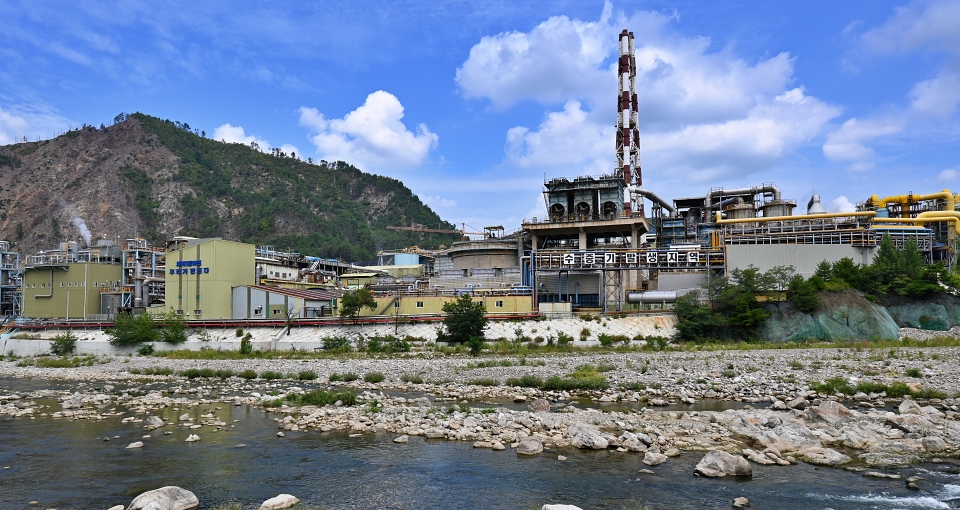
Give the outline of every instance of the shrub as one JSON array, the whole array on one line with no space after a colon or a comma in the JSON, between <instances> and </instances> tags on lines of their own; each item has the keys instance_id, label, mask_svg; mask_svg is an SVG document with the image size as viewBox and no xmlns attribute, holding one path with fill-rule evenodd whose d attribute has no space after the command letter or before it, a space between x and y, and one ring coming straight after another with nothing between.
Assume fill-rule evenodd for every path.
<instances>
[{"instance_id":1,"label":"shrub","mask_svg":"<svg viewBox=\"0 0 960 510\"><path fill-rule=\"evenodd\" d=\"M508 378L505 382L506 386L529 387L538 387L542 386L543 382L540 378L533 375L525 375L519 378Z\"/></svg>"},{"instance_id":2,"label":"shrub","mask_svg":"<svg viewBox=\"0 0 960 510\"><path fill-rule=\"evenodd\" d=\"M573 337L563 332L557 332L557 344L560 346L565 346L569 344L573 341Z\"/></svg>"},{"instance_id":3,"label":"shrub","mask_svg":"<svg viewBox=\"0 0 960 510\"><path fill-rule=\"evenodd\" d=\"M330 392L317 389L306 393L298 395L291 395L287 397L288 401L301 405L312 405L316 406L335 405L338 401L345 406L352 406L357 404L357 395L350 391Z\"/></svg>"},{"instance_id":4,"label":"shrub","mask_svg":"<svg viewBox=\"0 0 960 510\"><path fill-rule=\"evenodd\" d=\"M385 374L378 372L372 372L364 375L364 381L368 383L379 383L385 381Z\"/></svg>"},{"instance_id":5,"label":"shrub","mask_svg":"<svg viewBox=\"0 0 960 510\"><path fill-rule=\"evenodd\" d=\"M254 370L250 369L246 369L238 373L238 376L245 379L249 380L257 378L257 374Z\"/></svg>"},{"instance_id":6,"label":"shrub","mask_svg":"<svg viewBox=\"0 0 960 510\"><path fill-rule=\"evenodd\" d=\"M300 371L298 374L298 380L313 380L317 379L317 374L313 371Z\"/></svg>"},{"instance_id":7,"label":"shrub","mask_svg":"<svg viewBox=\"0 0 960 510\"><path fill-rule=\"evenodd\" d=\"M491 378L479 378L468 382L468 384L472 385L481 386L497 386L497 381Z\"/></svg>"},{"instance_id":8,"label":"shrub","mask_svg":"<svg viewBox=\"0 0 960 510\"><path fill-rule=\"evenodd\" d=\"M140 346L136 353L142 356L148 356L154 353L154 347L152 343L148 343Z\"/></svg>"},{"instance_id":9,"label":"shrub","mask_svg":"<svg viewBox=\"0 0 960 510\"><path fill-rule=\"evenodd\" d=\"M226 379L237 374L233 370L227 369L215 369L213 376L222 379Z\"/></svg>"},{"instance_id":10,"label":"shrub","mask_svg":"<svg viewBox=\"0 0 960 510\"><path fill-rule=\"evenodd\" d=\"M333 353L343 353L352 351L351 341L345 337L330 337L323 339L323 349Z\"/></svg>"},{"instance_id":11,"label":"shrub","mask_svg":"<svg viewBox=\"0 0 960 510\"><path fill-rule=\"evenodd\" d=\"M238 338L243 336L244 332L243 328L237 328L235 332L235 336L238 337Z\"/></svg>"},{"instance_id":12,"label":"shrub","mask_svg":"<svg viewBox=\"0 0 960 510\"><path fill-rule=\"evenodd\" d=\"M405 383L419 384L423 384L423 380L420 375L402 374L400 380Z\"/></svg>"},{"instance_id":13,"label":"shrub","mask_svg":"<svg viewBox=\"0 0 960 510\"><path fill-rule=\"evenodd\" d=\"M51 354L60 356L73 353L75 351L77 339L72 334L69 330L65 332L57 335L53 340L50 347Z\"/></svg>"},{"instance_id":14,"label":"shrub","mask_svg":"<svg viewBox=\"0 0 960 510\"><path fill-rule=\"evenodd\" d=\"M260 378L267 380L274 380L283 379L283 374L279 372L273 371L265 371L260 374Z\"/></svg>"},{"instance_id":15,"label":"shrub","mask_svg":"<svg viewBox=\"0 0 960 510\"><path fill-rule=\"evenodd\" d=\"M338 381L347 382L351 382L360 379L358 375L354 373L348 373L340 374L334 373L330 375L329 380L332 382Z\"/></svg>"},{"instance_id":16,"label":"shrub","mask_svg":"<svg viewBox=\"0 0 960 510\"><path fill-rule=\"evenodd\" d=\"M474 302L471 294L465 293L456 300L447 302L442 305L442 311L447 315L443 320L443 329L438 336L438 341L459 344L467 343L472 352L478 352L482 346L487 320L484 315L485 308L482 302Z\"/></svg>"},{"instance_id":17,"label":"shrub","mask_svg":"<svg viewBox=\"0 0 960 510\"><path fill-rule=\"evenodd\" d=\"M587 341L591 333L591 332L588 328L584 327L581 331L579 336L581 341Z\"/></svg>"},{"instance_id":18,"label":"shrub","mask_svg":"<svg viewBox=\"0 0 960 510\"><path fill-rule=\"evenodd\" d=\"M390 344L390 349L394 352L408 352L412 349L409 343L406 339L398 339L394 338Z\"/></svg>"},{"instance_id":19,"label":"shrub","mask_svg":"<svg viewBox=\"0 0 960 510\"><path fill-rule=\"evenodd\" d=\"M186 325L186 319L183 315L177 314L173 309L162 315L162 323L164 327L160 332L160 337L163 342L174 344L180 344L186 342L187 338Z\"/></svg>"},{"instance_id":20,"label":"shrub","mask_svg":"<svg viewBox=\"0 0 960 510\"><path fill-rule=\"evenodd\" d=\"M252 354L252 335L248 332L241 340L239 352L244 355Z\"/></svg>"},{"instance_id":21,"label":"shrub","mask_svg":"<svg viewBox=\"0 0 960 510\"><path fill-rule=\"evenodd\" d=\"M106 329L107 335L111 337L110 344L117 346L133 346L148 342L154 342L159 341L160 335L153 320L146 314L134 315L123 313L119 313L114 320L114 327Z\"/></svg>"},{"instance_id":22,"label":"shrub","mask_svg":"<svg viewBox=\"0 0 960 510\"><path fill-rule=\"evenodd\" d=\"M36 360L36 366L46 368L73 368L78 366L78 364L73 362L69 359L59 358L41 358Z\"/></svg>"},{"instance_id":23,"label":"shrub","mask_svg":"<svg viewBox=\"0 0 960 510\"><path fill-rule=\"evenodd\" d=\"M922 373L921 372L918 368L914 367L910 367L905 370L905 375L908 377L914 378L918 378L922 377Z\"/></svg>"}]
</instances>

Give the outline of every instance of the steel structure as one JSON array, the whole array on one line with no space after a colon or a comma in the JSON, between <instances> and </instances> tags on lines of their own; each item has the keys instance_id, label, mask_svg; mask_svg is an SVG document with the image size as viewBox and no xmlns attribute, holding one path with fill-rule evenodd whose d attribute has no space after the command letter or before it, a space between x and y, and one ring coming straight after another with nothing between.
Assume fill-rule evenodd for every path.
<instances>
[{"instance_id":1,"label":"steel structure","mask_svg":"<svg viewBox=\"0 0 960 510\"><path fill-rule=\"evenodd\" d=\"M19 259L19 253L12 251L8 241L0 241L0 322L5 317L17 317L21 315L22 308L21 303L21 277Z\"/></svg>"},{"instance_id":2,"label":"steel structure","mask_svg":"<svg viewBox=\"0 0 960 510\"><path fill-rule=\"evenodd\" d=\"M638 105L636 87L636 63L634 45L634 34L625 29L619 35L618 90L618 108L616 150L616 174L622 177L624 184L628 186L634 183L638 186L642 186L642 179L640 163L639 142ZM629 214L631 210L630 199L628 194L624 202L624 210ZM642 217L643 211L642 200L636 209Z\"/></svg>"}]
</instances>

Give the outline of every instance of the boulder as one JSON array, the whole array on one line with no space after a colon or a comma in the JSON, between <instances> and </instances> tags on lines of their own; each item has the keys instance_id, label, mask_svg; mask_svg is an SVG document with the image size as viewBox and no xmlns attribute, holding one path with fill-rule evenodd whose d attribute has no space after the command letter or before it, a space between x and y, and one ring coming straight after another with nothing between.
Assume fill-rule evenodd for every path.
<instances>
[{"instance_id":1,"label":"boulder","mask_svg":"<svg viewBox=\"0 0 960 510\"><path fill-rule=\"evenodd\" d=\"M833 467L838 466L852 462L852 459L848 456L830 448L810 448L801 452L801 459L810 464Z\"/></svg>"},{"instance_id":2,"label":"boulder","mask_svg":"<svg viewBox=\"0 0 960 510\"><path fill-rule=\"evenodd\" d=\"M859 417L861 414L850 410L838 402L828 400L823 402L816 406L810 407L806 411L811 418L820 420L832 425L836 425L848 420L854 419Z\"/></svg>"},{"instance_id":3,"label":"boulder","mask_svg":"<svg viewBox=\"0 0 960 510\"><path fill-rule=\"evenodd\" d=\"M393 439L393 442L398 443L407 443L409 440L409 436L405 434Z\"/></svg>"},{"instance_id":4,"label":"boulder","mask_svg":"<svg viewBox=\"0 0 960 510\"><path fill-rule=\"evenodd\" d=\"M899 414L903 415L908 414L915 414L920 415L924 414L922 409L917 402L911 399L906 399L901 402L898 409Z\"/></svg>"},{"instance_id":5,"label":"boulder","mask_svg":"<svg viewBox=\"0 0 960 510\"><path fill-rule=\"evenodd\" d=\"M543 452L543 445L538 439L528 436L519 443L516 449L518 455L536 455Z\"/></svg>"},{"instance_id":6,"label":"boulder","mask_svg":"<svg viewBox=\"0 0 960 510\"><path fill-rule=\"evenodd\" d=\"M735 508L745 508L750 506L749 500L744 497L738 497L733 500L732 507Z\"/></svg>"},{"instance_id":7,"label":"boulder","mask_svg":"<svg viewBox=\"0 0 960 510\"><path fill-rule=\"evenodd\" d=\"M141 448L144 446L144 442L138 441L136 442L131 443L125 448L128 449L132 449Z\"/></svg>"},{"instance_id":8,"label":"boulder","mask_svg":"<svg viewBox=\"0 0 960 510\"><path fill-rule=\"evenodd\" d=\"M935 429L935 425L928 419L922 415L910 414L901 414L887 417L886 424L909 433L916 433L925 430Z\"/></svg>"},{"instance_id":9,"label":"boulder","mask_svg":"<svg viewBox=\"0 0 960 510\"><path fill-rule=\"evenodd\" d=\"M713 478L717 477L732 476L739 476L752 477L752 468L747 460L741 456L735 456L726 452L720 451L709 451L695 467L695 473L704 476Z\"/></svg>"},{"instance_id":10,"label":"boulder","mask_svg":"<svg viewBox=\"0 0 960 510\"><path fill-rule=\"evenodd\" d=\"M263 502L259 508L259 510L278 510L288 508L296 505L301 501L297 498L288 494L281 494Z\"/></svg>"},{"instance_id":11,"label":"boulder","mask_svg":"<svg viewBox=\"0 0 960 510\"><path fill-rule=\"evenodd\" d=\"M145 492L136 497L125 510L142 510L152 503L165 510L187 510L199 506L199 499L191 492L185 489L175 486L167 486L161 488Z\"/></svg>"},{"instance_id":12,"label":"boulder","mask_svg":"<svg viewBox=\"0 0 960 510\"><path fill-rule=\"evenodd\" d=\"M164 421L160 418L156 416L151 415L144 419L144 428L150 430L162 427L165 425Z\"/></svg>"},{"instance_id":13,"label":"boulder","mask_svg":"<svg viewBox=\"0 0 960 510\"><path fill-rule=\"evenodd\" d=\"M654 466L662 464L667 461L667 456L663 454L647 451L644 456L642 462L649 466Z\"/></svg>"},{"instance_id":14,"label":"boulder","mask_svg":"<svg viewBox=\"0 0 960 510\"><path fill-rule=\"evenodd\" d=\"M201 440L202 439L198 436L194 434L190 434L185 440L185 442L196 442Z\"/></svg>"},{"instance_id":15,"label":"boulder","mask_svg":"<svg viewBox=\"0 0 960 510\"><path fill-rule=\"evenodd\" d=\"M550 409L550 402L542 398L539 398L527 405L529 411L536 413L544 412L548 412Z\"/></svg>"},{"instance_id":16,"label":"boulder","mask_svg":"<svg viewBox=\"0 0 960 510\"><path fill-rule=\"evenodd\" d=\"M571 445L581 449L606 449L609 444L596 427L582 422L576 422L568 426L567 434L570 438Z\"/></svg>"},{"instance_id":17,"label":"boulder","mask_svg":"<svg viewBox=\"0 0 960 510\"><path fill-rule=\"evenodd\" d=\"M798 409L803 410L808 406L808 402L805 397L798 397L786 403L786 406L791 409Z\"/></svg>"},{"instance_id":18,"label":"boulder","mask_svg":"<svg viewBox=\"0 0 960 510\"><path fill-rule=\"evenodd\" d=\"M943 450L946 448L946 444L943 439L939 437L933 436L922 437L921 442L925 450L931 452L938 452Z\"/></svg>"}]
</instances>

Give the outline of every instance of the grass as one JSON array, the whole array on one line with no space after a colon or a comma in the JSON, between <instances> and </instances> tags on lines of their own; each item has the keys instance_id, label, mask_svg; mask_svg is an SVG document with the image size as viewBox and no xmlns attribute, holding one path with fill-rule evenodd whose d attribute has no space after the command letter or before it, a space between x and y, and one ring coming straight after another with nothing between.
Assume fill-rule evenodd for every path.
<instances>
[{"instance_id":1,"label":"grass","mask_svg":"<svg viewBox=\"0 0 960 510\"><path fill-rule=\"evenodd\" d=\"M254 370L250 369L246 369L238 373L238 376L244 379L245 379L249 380L257 378L257 374Z\"/></svg>"},{"instance_id":2,"label":"grass","mask_svg":"<svg viewBox=\"0 0 960 510\"><path fill-rule=\"evenodd\" d=\"M919 378L923 377L921 372L918 368L914 367L910 367L905 370L905 375L908 377L915 378Z\"/></svg>"},{"instance_id":3,"label":"grass","mask_svg":"<svg viewBox=\"0 0 960 510\"><path fill-rule=\"evenodd\" d=\"M135 368L129 370L129 373L139 375L154 375L167 376L174 375L174 371L168 367L148 367L150 368L139 369Z\"/></svg>"},{"instance_id":4,"label":"grass","mask_svg":"<svg viewBox=\"0 0 960 510\"><path fill-rule=\"evenodd\" d=\"M539 388L548 391L596 390L608 388L609 384L606 379L594 366L585 365L564 377L552 376L545 380L533 375L525 375L519 378L509 378L504 382L508 386Z\"/></svg>"},{"instance_id":5,"label":"grass","mask_svg":"<svg viewBox=\"0 0 960 510\"><path fill-rule=\"evenodd\" d=\"M268 407L278 407L285 401L295 405L307 406L306 405L318 406L335 405L338 401L345 406L353 406L357 404L357 395L349 391L329 392L324 390L317 389L301 394L292 394L280 399L269 401L270 405L264 404Z\"/></svg>"},{"instance_id":6,"label":"grass","mask_svg":"<svg viewBox=\"0 0 960 510\"><path fill-rule=\"evenodd\" d=\"M340 374L334 373L329 376L329 380L332 382L342 381L343 382L351 382L360 379L358 375L354 373L348 373Z\"/></svg>"},{"instance_id":7,"label":"grass","mask_svg":"<svg viewBox=\"0 0 960 510\"><path fill-rule=\"evenodd\" d=\"M260 378L267 380L277 380L285 378L282 373L275 371L264 371L259 374Z\"/></svg>"},{"instance_id":8,"label":"grass","mask_svg":"<svg viewBox=\"0 0 960 510\"><path fill-rule=\"evenodd\" d=\"M401 382L415 384L422 384L423 380L422 376L415 374L402 374L400 378Z\"/></svg>"},{"instance_id":9,"label":"grass","mask_svg":"<svg viewBox=\"0 0 960 510\"><path fill-rule=\"evenodd\" d=\"M834 377L818 383L811 383L810 387L815 391L826 394L836 394L853 395L859 392L868 393L877 393L886 392L887 396L893 398L898 398L908 395L913 397L926 399L935 398L946 398L946 394L940 391L928 388L923 388L919 390L911 390L907 384L899 381L888 384L866 381L860 381L853 387L844 377Z\"/></svg>"},{"instance_id":10,"label":"grass","mask_svg":"<svg viewBox=\"0 0 960 510\"><path fill-rule=\"evenodd\" d=\"M803 363L798 360L790 360L788 363L791 369L796 370L802 370L806 367Z\"/></svg>"},{"instance_id":11,"label":"grass","mask_svg":"<svg viewBox=\"0 0 960 510\"><path fill-rule=\"evenodd\" d=\"M497 386L499 382L494 379L490 378L477 378L479 379L474 379L466 383L470 385L481 386Z\"/></svg>"},{"instance_id":12,"label":"grass","mask_svg":"<svg viewBox=\"0 0 960 510\"><path fill-rule=\"evenodd\" d=\"M386 378L384 374L380 372L371 372L364 375L364 381L368 383L374 384L378 383L383 382Z\"/></svg>"},{"instance_id":13,"label":"grass","mask_svg":"<svg viewBox=\"0 0 960 510\"><path fill-rule=\"evenodd\" d=\"M302 381L307 380L314 380L318 378L316 372L307 370L309 371L300 371L297 375L297 379Z\"/></svg>"}]
</instances>

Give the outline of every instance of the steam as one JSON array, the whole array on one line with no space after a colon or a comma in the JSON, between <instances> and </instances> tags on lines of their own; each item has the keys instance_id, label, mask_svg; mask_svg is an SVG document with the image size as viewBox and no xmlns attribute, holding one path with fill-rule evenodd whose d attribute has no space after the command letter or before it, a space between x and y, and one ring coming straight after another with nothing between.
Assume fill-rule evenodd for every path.
<instances>
[{"instance_id":1,"label":"steam","mask_svg":"<svg viewBox=\"0 0 960 510\"><path fill-rule=\"evenodd\" d=\"M77 229L80 235L84 240L86 247L90 247L92 237L90 231L85 222L77 213L76 208L71 204L61 198L58 198L58 205L68 213L72 217L71 222Z\"/></svg>"},{"instance_id":2,"label":"steam","mask_svg":"<svg viewBox=\"0 0 960 510\"><path fill-rule=\"evenodd\" d=\"M90 231L86 225L84 220L78 216L74 216L72 220L73 225L77 228L80 234L83 238L87 247L89 247L91 243L91 235Z\"/></svg>"}]
</instances>

